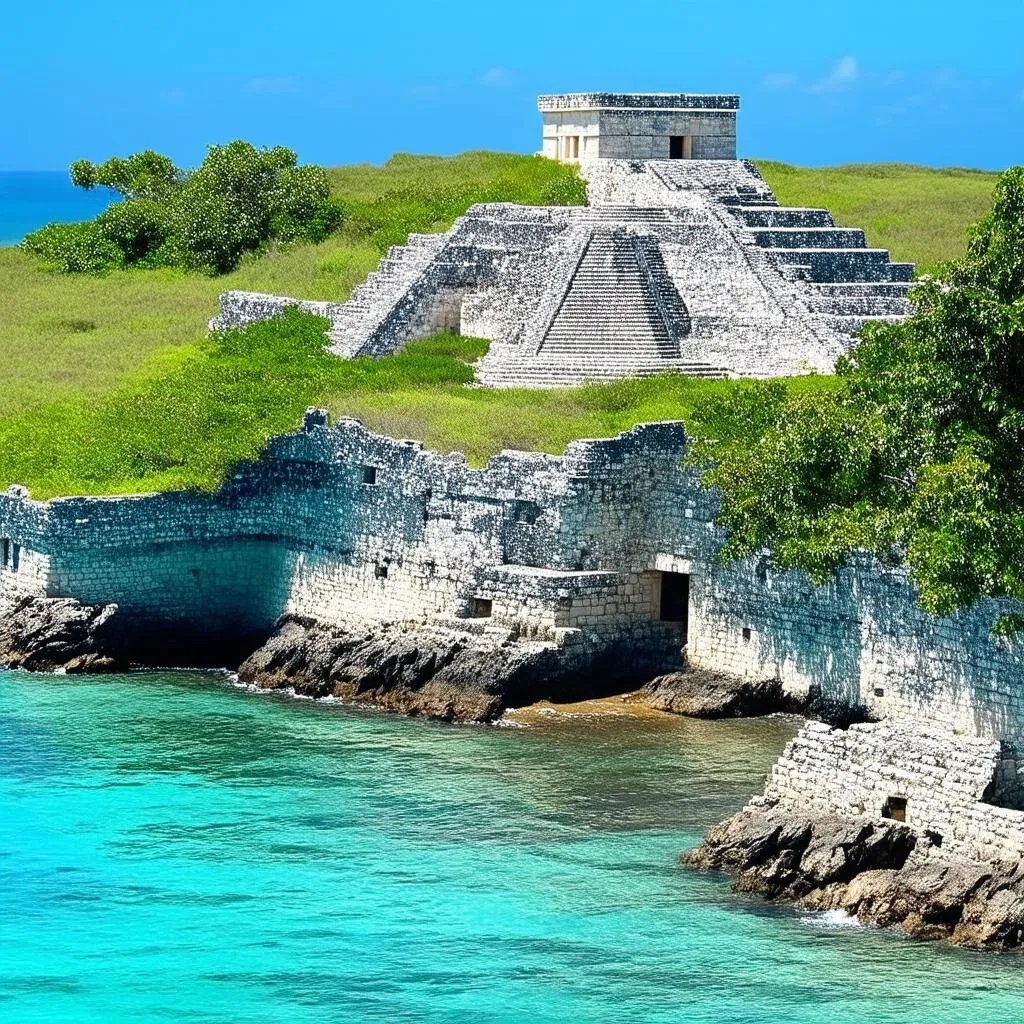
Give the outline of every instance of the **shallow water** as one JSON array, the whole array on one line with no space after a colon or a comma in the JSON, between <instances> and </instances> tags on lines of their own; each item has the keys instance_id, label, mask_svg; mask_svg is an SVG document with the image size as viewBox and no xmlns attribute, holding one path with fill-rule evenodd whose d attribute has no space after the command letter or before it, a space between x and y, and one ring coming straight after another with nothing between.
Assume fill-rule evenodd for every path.
<instances>
[{"instance_id":1,"label":"shallow water","mask_svg":"<svg viewBox=\"0 0 1024 1024\"><path fill-rule=\"evenodd\" d=\"M0 673L0 1018L7 1022L119 1021L262 1022L615 1022L1018 1022L1024 1014L1024 959L962 953L852 927L849 919L768 908L731 895L724 880L680 871L676 855L762 784L763 774L795 727L788 720L700 723L664 717L538 715L522 728L453 727L242 691L217 676L183 673L78 680Z\"/></svg>"}]
</instances>

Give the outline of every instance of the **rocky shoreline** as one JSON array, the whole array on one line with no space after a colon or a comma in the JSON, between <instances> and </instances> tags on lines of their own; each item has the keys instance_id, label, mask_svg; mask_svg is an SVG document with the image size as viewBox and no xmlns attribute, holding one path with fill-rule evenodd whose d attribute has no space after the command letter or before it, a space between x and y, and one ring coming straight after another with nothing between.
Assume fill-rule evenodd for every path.
<instances>
[{"instance_id":1,"label":"rocky shoreline","mask_svg":"<svg viewBox=\"0 0 1024 1024\"><path fill-rule=\"evenodd\" d=\"M121 671L128 667L117 617L118 605L93 606L83 605L73 599L23 597L0 602L0 667L38 672L97 673Z\"/></svg>"},{"instance_id":2,"label":"rocky shoreline","mask_svg":"<svg viewBox=\"0 0 1024 1024\"><path fill-rule=\"evenodd\" d=\"M773 900L788 901L810 910L843 910L865 924L897 930L915 939L942 940L963 948L1018 951L1024 947L1024 864L1020 860L983 864L943 854L933 838L894 820L858 818L827 814L807 815L785 809L769 798L759 797L734 816L708 830L700 846L682 855L681 862L691 868L733 874L732 890Z\"/></svg>"},{"instance_id":3,"label":"rocky shoreline","mask_svg":"<svg viewBox=\"0 0 1024 1024\"><path fill-rule=\"evenodd\" d=\"M568 701L604 696L641 686L645 676L623 649L582 642L564 648L551 642L522 639L509 630L491 629L472 630L437 624L384 623L335 626L288 615L280 620L274 634L238 668L239 680L262 689L290 689L304 696L337 698L353 704L367 704L396 712L458 722L494 722L507 708L531 704L541 700Z\"/></svg>"}]
</instances>

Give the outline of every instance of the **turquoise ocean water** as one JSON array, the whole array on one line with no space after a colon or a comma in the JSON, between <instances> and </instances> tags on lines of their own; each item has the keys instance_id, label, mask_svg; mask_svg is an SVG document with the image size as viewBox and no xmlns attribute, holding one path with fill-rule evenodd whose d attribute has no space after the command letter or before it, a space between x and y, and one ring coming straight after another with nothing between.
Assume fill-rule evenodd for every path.
<instances>
[{"instance_id":1,"label":"turquoise ocean water","mask_svg":"<svg viewBox=\"0 0 1024 1024\"><path fill-rule=\"evenodd\" d=\"M86 192L73 186L66 171L40 172L18 172L0 171L0 245L15 245L29 232L53 221L68 222L89 219L103 211L116 196L103 187Z\"/></svg>"},{"instance_id":2,"label":"turquoise ocean water","mask_svg":"<svg viewBox=\"0 0 1024 1024\"><path fill-rule=\"evenodd\" d=\"M703 723L667 718L541 716L524 728L453 727L242 691L217 675L180 672L80 680L0 673L0 1019L6 1022L404 1022L545 1024L838 1022L1017 1024L1024 1016L1024 959L951 951L732 896L722 879L680 871L676 854L753 792L795 726L786 720Z\"/></svg>"}]
</instances>

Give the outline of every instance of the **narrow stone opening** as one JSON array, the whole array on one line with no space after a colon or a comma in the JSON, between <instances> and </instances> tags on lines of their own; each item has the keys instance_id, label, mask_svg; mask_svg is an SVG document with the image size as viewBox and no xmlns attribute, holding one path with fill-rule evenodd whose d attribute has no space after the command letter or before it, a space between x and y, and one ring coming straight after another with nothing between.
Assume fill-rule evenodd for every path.
<instances>
[{"instance_id":1,"label":"narrow stone opening","mask_svg":"<svg viewBox=\"0 0 1024 1024\"><path fill-rule=\"evenodd\" d=\"M11 567L13 572L18 572L20 567L20 561L21 545L17 543L13 543L11 546Z\"/></svg>"},{"instance_id":2,"label":"narrow stone opening","mask_svg":"<svg viewBox=\"0 0 1024 1024\"><path fill-rule=\"evenodd\" d=\"M10 540L6 538L2 540L2 566L6 568L10 560L10 548L11 544Z\"/></svg>"},{"instance_id":3,"label":"narrow stone opening","mask_svg":"<svg viewBox=\"0 0 1024 1024\"><path fill-rule=\"evenodd\" d=\"M375 578L380 579L386 579L388 576L388 566L385 564L379 564L375 566Z\"/></svg>"},{"instance_id":4,"label":"narrow stone opening","mask_svg":"<svg viewBox=\"0 0 1024 1024\"><path fill-rule=\"evenodd\" d=\"M742 630L742 638L744 642L748 642L751 640L752 632L750 627L744 627Z\"/></svg>"},{"instance_id":5,"label":"narrow stone opening","mask_svg":"<svg viewBox=\"0 0 1024 1024\"><path fill-rule=\"evenodd\" d=\"M665 571L660 573L659 619L663 622L681 623L684 643L686 641L688 628L688 615L690 580L689 574Z\"/></svg>"},{"instance_id":6,"label":"narrow stone opening","mask_svg":"<svg viewBox=\"0 0 1024 1024\"><path fill-rule=\"evenodd\" d=\"M473 618L489 618L492 616L493 604L492 599L474 598L472 602L472 607L471 609Z\"/></svg>"},{"instance_id":7,"label":"narrow stone opening","mask_svg":"<svg viewBox=\"0 0 1024 1024\"><path fill-rule=\"evenodd\" d=\"M898 822L906 822L907 818L907 798L895 796L889 796L885 802L882 809L882 816Z\"/></svg>"},{"instance_id":8,"label":"narrow stone opening","mask_svg":"<svg viewBox=\"0 0 1024 1024\"><path fill-rule=\"evenodd\" d=\"M364 485L372 486L377 484L378 476L378 469L374 466L363 466L362 471L362 481Z\"/></svg>"}]
</instances>

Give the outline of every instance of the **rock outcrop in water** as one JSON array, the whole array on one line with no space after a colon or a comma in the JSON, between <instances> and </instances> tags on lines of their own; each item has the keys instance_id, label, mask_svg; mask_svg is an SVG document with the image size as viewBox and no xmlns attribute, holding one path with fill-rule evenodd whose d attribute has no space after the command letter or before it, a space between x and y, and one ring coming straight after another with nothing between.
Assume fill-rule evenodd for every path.
<instances>
[{"instance_id":1,"label":"rock outcrop in water","mask_svg":"<svg viewBox=\"0 0 1024 1024\"><path fill-rule=\"evenodd\" d=\"M864 923L895 929L915 938L944 940L969 948L1006 950L1024 947L1024 864L1020 861L987 865L944 856L931 838L893 820L854 819L837 815L803 815L782 809L772 801L759 797L737 814L709 830L700 846L682 856L683 864L699 869L726 871L734 875L733 890L771 899L790 900L810 910L844 910Z\"/></svg>"},{"instance_id":2,"label":"rock outcrop in water","mask_svg":"<svg viewBox=\"0 0 1024 1024\"><path fill-rule=\"evenodd\" d=\"M356 624L343 628L304 618L285 616L271 638L239 667L239 680L265 689L291 689L304 696L335 698L448 721L493 722L507 707L524 705L542 699L570 700L607 695L642 683L628 651L581 644L559 646L550 642L522 640L509 630L473 631L446 626L395 622Z\"/></svg>"},{"instance_id":3,"label":"rock outcrop in water","mask_svg":"<svg viewBox=\"0 0 1024 1024\"><path fill-rule=\"evenodd\" d=\"M92 673L118 671L127 666L121 654L116 619L117 605L89 606L72 599L29 597L0 602L0 666L42 672Z\"/></svg>"},{"instance_id":4,"label":"rock outcrop in water","mask_svg":"<svg viewBox=\"0 0 1024 1024\"><path fill-rule=\"evenodd\" d=\"M775 679L761 680L745 680L721 673L695 668L688 669L659 676L646 685L642 691L645 701L656 709L690 717L714 719L719 718L756 716L779 712L800 712L806 702L784 693L781 682Z\"/></svg>"}]
</instances>

